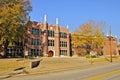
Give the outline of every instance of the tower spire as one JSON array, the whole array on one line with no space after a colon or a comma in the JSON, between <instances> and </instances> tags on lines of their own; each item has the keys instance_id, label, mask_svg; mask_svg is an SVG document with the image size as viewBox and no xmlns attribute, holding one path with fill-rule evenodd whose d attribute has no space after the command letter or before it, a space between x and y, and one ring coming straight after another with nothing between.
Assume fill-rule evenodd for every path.
<instances>
[{"instance_id":1,"label":"tower spire","mask_svg":"<svg viewBox=\"0 0 120 80\"><path fill-rule=\"evenodd\" d=\"M67 27L67 30L69 28L68 23L66 27Z\"/></svg>"},{"instance_id":2,"label":"tower spire","mask_svg":"<svg viewBox=\"0 0 120 80\"><path fill-rule=\"evenodd\" d=\"M47 21L47 17L48 16L44 15L44 23L48 22Z\"/></svg>"},{"instance_id":3,"label":"tower spire","mask_svg":"<svg viewBox=\"0 0 120 80\"><path fill-rule=\"evenodd\" d=\"M112 36L112 30L110 25L110 29L109 33L110 31L110 36Z\"/></svg>"},{"instance_id":4,"label":"tower spire","mask_svg":"<svg viewBox=\"0 0 120 80\"><path fill-rule=\"evenodd\" d=\"M56 25L58 25L59 24L58 19L57 17L56 19Z\"/></svg>"}]
</instances>

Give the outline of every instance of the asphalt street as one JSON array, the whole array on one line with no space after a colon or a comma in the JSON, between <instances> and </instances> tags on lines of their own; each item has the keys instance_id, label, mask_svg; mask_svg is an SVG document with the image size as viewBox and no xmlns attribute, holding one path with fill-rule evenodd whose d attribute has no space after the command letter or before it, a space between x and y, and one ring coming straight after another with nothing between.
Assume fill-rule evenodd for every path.
<instances>
[{"instance_id":1,"label":"asphalt street","mask_svg":"<svg viewBox=\"0 0 120 80\"><path fill-rule=\"evenodd\" d=\"M32 75L28 76L16 77L7 78L4 80L120 80L120 63L111 63L106 65L100 66L98 66L86 69L80 69L68 71L61 72L48 74L44 75Z\"/></svg>"}]
</instances>

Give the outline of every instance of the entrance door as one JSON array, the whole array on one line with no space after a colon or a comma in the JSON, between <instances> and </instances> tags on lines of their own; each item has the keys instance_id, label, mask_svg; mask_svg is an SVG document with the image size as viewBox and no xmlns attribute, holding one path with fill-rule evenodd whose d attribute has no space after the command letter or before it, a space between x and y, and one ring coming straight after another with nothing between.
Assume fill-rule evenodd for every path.
<instances>
[{"instance_id":1,"label":"entrance door","mask_svg":"<svg viewBox=\"0 0 120 80\"><path fill-rule=\"evenodd\" d=\"M53 53L54 55L53 51L49 51L48 53L48 57L53 57Z\"/></svg>"}]
</instances>

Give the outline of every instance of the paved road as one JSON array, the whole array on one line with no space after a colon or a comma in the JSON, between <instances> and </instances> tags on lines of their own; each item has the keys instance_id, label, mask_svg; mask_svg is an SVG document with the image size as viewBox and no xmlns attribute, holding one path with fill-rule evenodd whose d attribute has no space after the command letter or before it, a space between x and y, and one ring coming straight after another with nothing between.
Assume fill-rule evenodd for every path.
<instances>
[{"instance_id":1,"label":"paved road","mask_svg":"<svg viewBox=\"0 0 120 80\"><path fill-rule=\"evenodd\" d=\"M120 63L112 63L105 65L101 66L93 67L95 68L91 67L93 68L84 69L80 70L81 69L75 70L67 71L56 73L49 74L45 75L35 75L31 76L33 75L29 76L17 77L6 78L5 80L120 80Z\"/></svg>"}]
</instances>

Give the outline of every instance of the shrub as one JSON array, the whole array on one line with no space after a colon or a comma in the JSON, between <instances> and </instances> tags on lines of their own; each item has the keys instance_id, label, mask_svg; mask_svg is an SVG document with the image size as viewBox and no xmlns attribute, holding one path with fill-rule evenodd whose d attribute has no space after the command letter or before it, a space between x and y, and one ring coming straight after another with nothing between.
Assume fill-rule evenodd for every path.
<instances>
[{"instance_id":1,"label":"shrub","mask_svg":"<svg viewBox=\"0 0 120 80\"><path fill-rule=\"evenodd\" d=\"M87 54L86 57L87 58L96 58L98 56L94 55Z\"/></svg>"},{"instance_id":2,"label":"shrub","mask_svg":"<svg viewBox=\"0 0 120 80\"><path fill-rule=\"evenodd\" d=\"M92 55L88 54L87 53L86 58L90 58L91 56Z\"/></svg>"}]
</instances>

